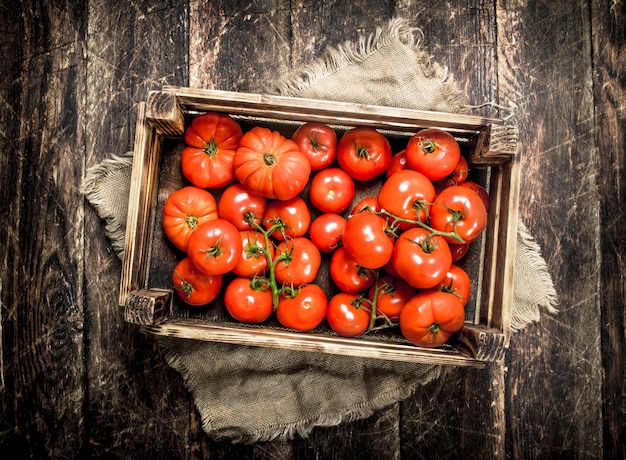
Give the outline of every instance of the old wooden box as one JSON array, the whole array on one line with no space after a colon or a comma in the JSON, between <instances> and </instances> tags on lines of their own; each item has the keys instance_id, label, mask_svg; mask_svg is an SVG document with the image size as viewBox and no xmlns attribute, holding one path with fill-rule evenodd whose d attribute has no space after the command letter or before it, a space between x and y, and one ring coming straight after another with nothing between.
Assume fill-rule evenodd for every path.
<instances>
[{"instance_id":1,"label":"old wooden box","mask_svg":"<svg viewBox=\"0 0 626 460\"><path fill-rule=\"evenodd\" d=\"M519 160L516 128L493 118L274 96L172 87L149 93L146 103L139 104L125 245L119 297L126 321L140 325L144 332L193 339L405 361L464 366L484 366L485 361L501 360L509 339L519 192ZM167 241L161 229L161 208L168 195L184 184L179 165L184 129L193 116L208 111L223 112L235 117L245 130L254 124L266 125L288 136L304 121L320 121L336 127L338 134L353 126L371 126L381 131L400 146L420 128L435 127L447 130L456 137L473 170L491 193L488 229L463 261L473 280L473 294L466 311L466 323L461 332L447 345L433 349L421 348L407 343L395 329L380 331L357 338L341 338L325 326L308 333L289 331L271 320L260 326L243 325L230 319L219 299L200 311L185 307L169 287L171 272L180 255ZM361 195L372 192L373 184L361 184ZM330 291L329 282L323 280L319 283Z\"/></svg>"}]
</instances>

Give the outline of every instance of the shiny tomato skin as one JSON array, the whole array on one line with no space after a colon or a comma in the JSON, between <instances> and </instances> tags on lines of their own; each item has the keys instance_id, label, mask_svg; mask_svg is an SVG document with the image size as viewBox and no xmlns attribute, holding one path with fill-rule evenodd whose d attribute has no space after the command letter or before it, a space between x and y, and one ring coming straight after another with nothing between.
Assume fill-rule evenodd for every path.
<instances>
[{"instance_id":1,"label":"shiny tomato skin","mask_svg":"<svg viewBox=\"0 0 626 460\"><path fill-rule=\"evenodd\" d=\"M277 283L297 286L303 284L313 283L319 271L321 264L321 254L319 250L308 238L302 237L298 237L281 242L276 248L275 253L275 259L282 257L287 258L277 262L275 268L275 275Z\"/></svg>"},{"instance_id":2,"label":"shiny tomato skin","mask_svg":"<svg viewBox=\"0 0 626 460\"><path fill-rule=\"evenodd\" d=\"M311 213L304 199L299 196L286 200L270 200L263 216L264 224L267 231L278 222L284 223L283 231L277 230L271 233L272 237L280 241L284 240L286 236L291 238L304 236L309 229L311 221Z\"/></svg>"},{"instance_id":3,"label":"shiny tomato skin","mask_svg":"<svg viewBox=\"0 0 626 460\"><path fill-rule=\"evenodd\" d=\"M218 202L218 213L220 217L227 220L237 227L240 231L253 229L245 218L246 213L251 213L260 220L264 215L267 205L267 199L258 195L254 195L242 184L237 183L231 185L224 190Z\"/></svg>"},{"instance_id":4,"label":"shiny tomato skin","mask_svg":"<svg viewBox=\"0 0 626 460\"><path fill-rule=\"evenodd\" d=\"M469 172L469 166L467 161L465 157L461 155L457 164L451 174L444 179L443 187L455 185L460 185L464 183L468 178Z\"/></svg>"},{"instance_id":5,"label":"shiny tomato skin","mask_svg":"<svg viewBox=\"0 0 626 460\"><path fill-rule=\"evenodd\" d=\"M317 171L326 168L332 164L336 156L337 146L337 136L335 130L331 127L323 123L317 122L307 122L299 127L292 136L292 140L294 140L299 147L301 152L306 156L310 163L312 171Z\"/></svg>"},{"instance_id":6,"label":"shiny tomato skin","mask_svg":"<svg viewBox=\"0 0 626 460\"><path fill-rule=\"evenodd\" d=\"M398 172L407 168L406 163L406 150L403 150L396 154L393 155L389 165L385 173L387 177L389 177L397 172Z\"/></svg>"},{"instance_id":7,"label":"shiny tomato skin","mask_svg":"<svg viewBox=\"0 0 626 460\"><path fill-rule=\"evenodd\" d=\"M451 232L455 230L465 243L469 243L476 240L486 228L487 222L487 212L480 196L473 190L467 187L461 186L450 186L441 191L431 208L430 225L434 229L445 232ZM459 243L459 241L452 237L446 235L446 239L450 242Z\"/></svg>"},{"instance_id":8,"label":"shiny tomato skin","mask_svg":"<svg viewBox=\"0 0 626 460\"><path fill-rule=\"evenodd\" d=\"M172 274L172 286L181 300L191 306L202 306L210 303L217 297L221 288L223 280L221 275L205 275L196 270L188 257L184 257L177 264Z\"/></svg>"},{"instance_id":9,"label":"shiny tomato skin","mask_svg":"<svg viewBox=\"0 0 626 460\"><path fill-rule=\"evenodd\" d=\"M224 186L232 182L235 178L233 168L233 159L243 133L239 123L228 115L209 112L195 117L185 131L184 138L187 147L183 149L181 156L181 163L183 175L193 184L200 188L215 188Z\"/></svg>"},{"instance_id":10,"label":"shiny tomato skin","mask_svg":"<svg viewBox=\"0 0 626 460\"><path fill-rule=\"evenodd\" d=\"M415 227L407 230L398 237L393 253L392 259L393 267L400 277L415 288L426 289L434 287L444 279L452 263L452 257L446 240L440 236L433 235L427 230L420 227Z\"/></svg>"},{"instance_id":11,"label":"shiny tomato skin","mask_svg":"<svg viewBox=\"0 0 626 460\"><path fill-rule=\"evenodd\" d=\"M224 304L229 314L236 320L245 323L259 323L263 322L269 318L273 312L272 295L271 290L257 285L248 278L236 277L227 286L224 293Z\"/></svg>"},{"instance_id":12,"label":"shiny tomato skin","mask_svg":"<svg viewBox=\"0 0 626 460\"><path fill-rule=\"evenodd\" d=\"M407 340L415 345L423 347L435 347L446 343L452 335L462 329L465 319L465 311L459 298L449 293L436 291L416 294L404 307L400 316L400 329L402 334Z\"/></svg>"},{"instance_id":13,"label":"shiny tomato skin","mask_svg":"<svg viewBox=\"0 0 626 460\"><path fill-rule=\"evenodd\" d=\"M270 259L272 259L274 253L272 244L266 247L263 235L261 233L251 230L239 231L242 244L242 252L240 260L232 270L236 275L249 278L254 276L263 274L266 270L268 266L268 261L266 255L269 251Z\"/></svg>"},{"instance_id":14,"label":"shiny tomato skin","mask_svg":"<svg viewBox=\"0 0 626 460\"><path fill-rule=\"evenodd\" d=\"M177 247L180 251L186 252L189 239L198 226L208 221L218 219L217 203L213 195L209 192L203 189L192 186L186 186L171 193L164 204L162 215L162 225L165 234L169 241Z\"/></svg>"},{"instance_id":15,"label":"shiny tomato skin","mask_svg":"<svg viewBox=\"0 0 626 460\"><path fill-rule=\"evenodd\" d=\"M473 190L480 196L483 203L487 212L489 211L490 203L490 199L489 194L485 188L478 184L472 181L464 181L461 185L469 188Z\"/></svg>"},{"instance_id":16,"label":"shiny tomato skin","mask_svg":"<svg viewBox=\"0 0 626 460\"><path fill-rule=\"evenodd\" d=\"M376 294L376 312L377 316L384 315L391 321L397 323L399 319L402 309L407 302L417 294L417 290L411 286L405 281L396 277L385 275L380 278L378 282L378 290L376 293L376 286L369 287L368 298L373 301Z\"/></svg>"},{"instance_id":17,"label":"shiny tomato skin","mask_svg":"<svg viewBox=\"0 0 626 460\"><path fill-rule=\"evenodd\" d=\"M277 319L284 327L300 331L309 331L319 326L326 316L328 301L324 292L317 284L308 284L297 289L294 295L281 295L278 305L275 311Z\"/></svg>"},{"instance_id":18,"label":"shiny tomato skin","mask_svg":"<svg viewBox=\"0 0 626 460\"><path fill-rule=\"evenodd\" d=\"M187 253L193 264L199 272L209 275L221 275L233 270L239 262L242 252L242 243L240 234L236 227L229 222L223 219L216 219L200 225L190 238Z\"/></svg>"},{"instance_id":19,"label":"shiny tomato skin","mask_svg":"<svg viewBox=\"0 0 626 460\"><path fill-rule=\"evenodd\" d=\"M428 220L430 209L435 197L435 190L431 181L424 175L414 170L406 169L396 173L387 179L383 184L378 195L378 202L381 208L402 219L413 221L427 222ZM406 222L398 221L398 228L405 229L415 226L416 224Z\"/></svg>"},{"instance_id":20,"label":"shiny tomato skin","mask_svg":"<svg viewBox=\"0 0 626 460\"><path fill-rule=\"evenodd\" d=\"M320 171L315 175L311 181L309 191L309 197L312 204L321 211L327 213L341 213L349 207L355 195L355 185L353 179L345 172L338 168L328 168Z\"/></svg>"},{"instance_id":21,"label":"shiny tomato skin","mask_svg":"<svg viewBox=\"0 0 626 460\"><path fill-rule=\"evenodd\" d=\"M320 215L314 219L309 228L309 236L311 240L321 252L328 253L336 251L341 245L344 230L346 224L346 220L342 215L331 213L326 213Z\"/></svg>"},{"instance_id":22,"label":"shiny tomato skin","mask_svg":"<svg viewBox=\"0 0 626 460\"><path fill-rule=\"evenodd\" d=\"M340 291L347 293L357 293L366 290L375 283L375 273L372 269L367 269L359 265L347 252L344 247L337 249L331 258L329 269L331 278Z\"/></svg>"},{"instance_id":23,"label":"shiny tomato skin","mask_svg":"<svg viewBox=\"0 0 626 460\"><path fill-rule=\"evenodd\" d=\"M387 227L387 223L385 219L377 215L367 211L363 211L354 215L347 220L342 243L349 255L361 266L365 268L375 269L383 267L391 258L394 247L394 241L386 233Z\"/></svg>"},{"instance_id":24,"label":"shiny tomato skin","mask_svg":"<svg viewBox=\"0 0 626 460\"><path fill-rule=\"evenodd\" d=\"M354 179L360 181L369 181L377 177L385 172L391 161L392 153L391 147L387 138L374 128L361 126L350 129L339 139L337 150L337 161L340 167Z\"/></svg>"},{"instance_id":25,"label":"shiny tomato skin","mask_svg":"<svg viewBox=\"0 0 626 460\"><path fill-rule=\"evenodd\" d=\"M471 290L471 281L469 276L466 271L459 266L454 264L452 264L445 278L436 286L431 289L453 294L459 298L464 307L466 306L469 301Z\"/></svg>"},{"instance_id":26,"label":"shiny tomato skin","mask_svg":"<svg viewBox=\"0 0 626 460\"><path fill-rule=\"evenodd\" d=\"M381 210L377 197L370 196L362 199L354 206L350 214L352 216L358 213L363 211L380 212Z\"/></svg>"},{"instance_id":27,"label":"shiny tomato skin","mask_svg":"<svg viewBox=\"0 0 626 460\"><path fill-rule=\"evenodd\" d=\"M369 326L371 317L371 307L368 301L364 298L357 294L338 293L329 300L326 316L326 320L333 331L342 337L356 337L366 332Z\"/></svg>"},{"instance_id":28,"label":"shiny tomato skin","mask_svg":"<svg viewBox=\"0 0 626 460\"><path fill-rule=\"evenodd\" d=\"M293 198L303 191L309 180L311 169L309 161L293 140L286 138L276 131L260 126L256 126L243 135L241 139L233 160L234 173L238 181L244 185L253 193L269 199L287 200Z\"/></svg>"},{"instance_id":29,"label":"shiny tomato skin","mask_svg":"<svg viewBox=\"0 0 626 460\"><path fill-rule=\"evenodd\" d=\"M414 134L407 144L406 151L406 163L408 168L413 169L422 173L432 181L437 181L443 179L452 173L460 158L460 148L458 143L450 133L437 128L428 128L421 130Z\"/></svg>"}]
</instances>

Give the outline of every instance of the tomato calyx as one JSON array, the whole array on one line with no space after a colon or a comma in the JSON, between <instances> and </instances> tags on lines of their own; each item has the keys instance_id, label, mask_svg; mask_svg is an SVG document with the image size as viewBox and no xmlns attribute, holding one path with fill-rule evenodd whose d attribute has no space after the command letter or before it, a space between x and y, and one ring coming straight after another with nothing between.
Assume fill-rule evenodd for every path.
<instances>
[{"instance_id":1,"label":"tomato calyx","mask_svg":"<svg viewBox=\"0 0 626 460\"><path fill-rule=\"evenodd\" d=\"M219 150L219 148L216 142L215 138L211 138L211 140L204 145L203 151L211 158L215 157Z\"/></svg>"},{"instance_id":2,"label":"tomato calyx","mask_svg":"<svg viewBox=\"0 0 626 460\"><path fill-rule=\"evenodd\" d=\"M355 141L354 146L356 155L359 159L363 159L372 160L372 156L371 156L368 148L363 146L359 146Z\"/></svg>"},{"instance_id":3,"label":"tomato calyx","mask_svg":"<svg viewBox=\"0 0 626 460\"><path fill-rule=\"evenodd\" d=\"M318 130L314 130L316 131L312 132L307 136L310 143L312 149L316 151L320 151L325 152L328 150L328 146L320 140L320 134Z\"/></svg>"},{"instance_id":4,"label":"tomato calyx","mask_svg":"<svg viewBox=\"0 0 626 460\"><path fill-rule=\"evenodd\" d=\"M275 155L270 152L268 152L263 154L263 160L265 165L268 166L272 166L276 164L277 163L277 159Z\"/></svg>"},{"instance_id":5,"label":"tomato calyx","mask_svg":"<svg viewBox=\"0 0 626 460\"><path fill-rule=\"evenodd\" d=\"M183 276L177 271L175 271L176 276L177 276L181 283L179 286L173 286L174 289L184 292L188 300L190 298L193 290L193 288L192 284L185 280Z\"/></svg>"},{"instance_id":6,"label":"tomato calyx","mask_svg":"<svg viewBox=\"0 0 626 460\"><path fill-rule=\"evenodd\" d=\"M197 228L197 225L199 221L197 217L194 215L187 215L184 220L185 224L189 229L194 230Z\"/></svg>"},{"instance_id":7,"label":"tomato calyx","mask_svg":"<svg viewBox=\"0 0 626 460\"><path fill-rule=\"evenodd\" d=\"M420 138L418 142L418 144L422 150L425 154L430 154L436 151L437 145L432 139L424 138Z\"/></svg>"},{"instance_id":8,"label":"tomato calyx","mask_svg":"<svg viewBox=\"0 0 626 460\"><path fill-rule=\"evenodd\" d=\"M429 326L427 330L428 330L429 335L432 335L432 339L429 341L434 344L437 338L437 335L440 329L440 325L438 323L434 323Z\"/></svg>"},{"instance_id":9,"label":"tomato calyx","mask_svg":"<svg viewBox=\"0 0 626 460\"><path fill-rule=\"evenodd\" d=\"M209 248L200 250L198 251L206 254L206 258L207 262L210 258L216 258L220 256L223 252L224 249L222 245L222 237L217 238L219 239Z\"/></svg>"},{"instance_id":10,"label":"tomato calyx","mask_svg":"<svg viewBox=\"0 0 626 460\"><path fill-rule=\"evenodd\" d=\"M458 233L456 229L456 222L463 219L463 212L450 210L450 211L459 214L454 214L454 217L458 219L453 222L453 230L449 232L438 230L430 226L420 219L414 220L402 218L391 213L385 210L378 211L370 210L369 212L376 214L385 216L390 221L388 234L392 236L394 235L398 229L398 224L402 222L412 224L423 228L429 231L434 236L450 237L462 245L465 241ZM429 204L419 200L413 203Z\"/></svg>"}]
</instances>

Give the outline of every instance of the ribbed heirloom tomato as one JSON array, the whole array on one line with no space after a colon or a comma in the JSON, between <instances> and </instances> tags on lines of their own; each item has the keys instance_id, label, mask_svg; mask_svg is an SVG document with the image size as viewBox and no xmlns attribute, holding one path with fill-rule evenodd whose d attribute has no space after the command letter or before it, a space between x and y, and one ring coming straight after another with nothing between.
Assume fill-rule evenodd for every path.
<instances>
[{"instance_id":1,"label":"ribbed heirloom tomato","mask_svg":"<svg viewBox=\"0 0 626 460\"><path fill-rule=\"evenodd\" d=\"M184 257L177 264L172 274L172 285L180 299L189 305L194 306L200 306L205 305L213 301L218 295L222 285L223 280L221 275L205 275L200 273L193 265L188 257Z\"/></svg>"}]
</instances>

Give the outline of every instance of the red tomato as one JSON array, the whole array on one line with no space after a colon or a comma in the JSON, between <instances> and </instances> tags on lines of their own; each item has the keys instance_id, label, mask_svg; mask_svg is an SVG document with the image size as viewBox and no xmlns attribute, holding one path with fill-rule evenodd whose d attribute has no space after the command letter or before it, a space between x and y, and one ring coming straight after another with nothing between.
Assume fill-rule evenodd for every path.
<instances>
[{"instance_id":1,"label":"red tomato","mask_svg":"<svg viewBox=\"0 0 626 460\"><path fill-rule=\"evenodd\" d=\"M380 216L367 211L363 211L349 218L346 225L342 242L343 246L351 257L362 267L374 269L382 267L389 261L393 252L394 242L386 233L387 227L387 221Z\"/></svg>"},{"instance_id":2,"label":"red tomato","mask_svg":"<svg viewBox=\"0 0 626 460\"><path fill-rule=\"evenodd\" d=\"M368 210L372 212L380 212L381 210L377 197L366 197L357 203L352 210L350 215L352 216L360 212Z\"/></svg>"},{"instance_id":3,"label":"red tomato","mask_svg":"<svg viewBox=\"0 0 626 460\"><path fill-rule=\"evenodd\" d=\"M302 237L298 237L281 242L277 247L275 252L276 256L275 260L280 259L276 264L275 269L275 277L277 282L283 284L287 284L296 286L313 282L318 274L321 263L321 255L319 250L309 239Z\"/></svg>"},{"instance_id":4,"label":"red tomato","mask_svg":"<svg viewBox=\"0 0 626 460\"><path fill-rule=\"evenodd\" d=\"M407 167L420 172L433 181L441 180L452 173L460 158L460 149L459 145L452 135L447 132L437 128L428 128L419 131L410 139L406 147Z\"/></svg>"},{"instance_id":5,"label":"red tomato","mask_svg":"<svg viewBox=\"0 0 626 460\"><path fill-rule=\"evenodd\" d=\"M371 306L368 300L356 294L338 293L329 300L326 316L327 321L332 330L340 336L345 337L356 337L366 332L369 326L371 317Z\"/></svg>"},{"instance_id":6,"label":"red tomato","mask_svg":"<svg viewBox=\"0 0 626 460\"><path fill-rule=\"evenodd\" d=\"M345 293L357 293L366 290L375 283L375 273L372 269L367 269L359 265L347 252L344 247L337 249L331 258L329 270L331 278L338 288Z\"/></svg>"},{"instance_id":7,"label":"red tomato","mask_svg":"<svg viewBox=\"0 0 626 460\"><path fill-rule=\"evenodd\" d=\"M452 264L445 278L433 289L436 290L453 294L459 298L463 306L467 305L471 292L471 281L469 275L460 267L458 265Z\"/></svg>"},{"instance_id":8,"label":"red tomato","mask_svg":"<svg viewBox=\"0 0 626 460\"><path fill-rule=\"evenodd\" d=\"M476 183L472 181L464 181L461 185L469 188L475 191L481 198L487 212L489 211L490 201L489 194L485 188Z\"/></svg>"},{"instance_id":9,"label":"red tomato","mask_svg":"<svg viewBox=\"0 0 626 460\"><path fill-rule=\"evenodd\" d=\"M485 228L487 223L487 212L479 195L473 190L468 187L460 186L451 186L444 189L435 200L435 204L431 207L430 226L435 229L445 232L452 232L456 230L456 233L467 243L474 241L478 238ZM460 243L453 237L445 236L449 242Z\"/></svg>"},{"instance_id":10,"label":"red tomato","mask_svg":"<svg viewBox=\"0 0 626 460\"><path fill-rule=\"evenodd\" d=\"M391 322L398 322L403 306L417 293L416 289L403 280L392 276L382 276L378 282L378 290L376 293L376 286L372 286L369 290L368 297L373 303L376 294L376 316L385 315Z\"/></svg>"},{"instance_id":11,"label":"red tomato","mask_svg":"<svg viewBox=\"0 0 626 460\"><path fill-rule=\"evenodd\" d=\"M367 127L357 127L349 130L343 135L339 141L337 151L337 161L340 167L353 178L360 181L368 181L373 179L385 172L391 160L392 154L391 147L388 140L383 135L373 128Z\"/></svg>"},{"instance_id":12,"label":"red tomato","mask_svg":"<svg viewBox=\"0 0 626 460\"><path fill-rule=\"evenodd\" d=\"M220 217L229 221L239 230L249 230L252 228L246 220L246 213L251 213L260 220L263 216L267 206L267 202L266 198L253 194L244 186L240 184L233 184L224 190L218 204L218 212Z\"/></svg>"},{"instance_id":13,"label":"red tomato","mask_svg":"<svg viewBox=\"0 0 626 460\"><path fill-rule=\"evenodd\" d=\"M444 187L455 185L460 185L466 181L468 177L469 173L469 168L467 160L464 156L460 156L457 164L451 174L444 179Z\"/></svg>"},{"instance_id":14,"label":"red tomato","mask_svg":"<svg viewBox=\"0 0 626 460\"><path fill-rule=\"evenodd\" d=\"M399 171L406 169L406 150L402 150L402 151L392 156L390 163L386 171L386 176L389 177Z\"/></svg>"},{"instance_id":15,"label":"red tomato","mask_svg":"<svg viewBox=\"0 0 626 460\"><path fill-rule=\"evenodd\" d=\"M185 132L184 139L188 147L184 148L181 155L182 174L194 185L201 188L213 188L225 186L234 180L233 163L233 158L242 136L242 130L239 124L228 115L215 113L207 113L195 117Z\"/></svg>"},{"instance_id":16,"label":"red tomato","mask_svg":"<svg viewBox=\"0 0 626 460\"><path fill-rule=\"evenodd\" d=\"M300 331L309 331L319 326L326 316L328 301L324 292L317 284L309 284L299 288L288 294L281 295L276 311L276 317L282 326Z\"/></svg>"},{"instance_id":17,"label":"red tomato","mask_svg":"<svg viewBox=\"0 0 626 460\"><path fill-rule=\"evenodd\" d=\"M331 213L325 213L314 219L310 226L309 231L310 238L319 250L326 253L335 251L340 247L346 223L346 219L340 215Z\"/></svg>"},{"instance_id":18,"label":"red tomato","mask_svg":"<svg viewBox=\"0 0 626 460\"><path fill-rule=\"evenodd\" d=\"M218 218L217 205L215 198L210 192L193 186L189 186L178 190L169 195L164 205L162 213L162 227L167 238L179 249L185 252L191 235L197 228L201 224Z\"/></svg>"},{"instance_id":19,"label":"red tomato","mask_svg":"<svg viewBox=\"0 0 626 460\"><path fill-rule=\"evenodd\" d=\"M236 178L253 193L267 198L285 200L291 199L303 191L308 182L311 169L309 161L293 140L284 137L279 133L263 127L256 126L242 136L239 146L234 156L233 165Z\"/></svg>"},{"instance_id":20,"label":"red tomato","mask_svg":"<svg viewBox=\"0 0 626 460\"><path fill-rule=\"evenodd\" d=\"M172 276L172 286L182 301L193 306L201 306L212 302L217 296L221 288L222 282L222 275L205 275L200 273L193 265L187 256L179 261L174 270Z\"/></svg>"},{"instance_id":21,"label":"red tomato","mask_svg":"<svg viewBox=\"0 0 626 460\"><path fill-rule=\"evenodd\" d=\"M431 205L435 197L435 190L430 180L422 174L414 170L406 169L395 173L385 181L380 190L378 196L378 202L381 208L389 212L398 218L411 221L416 221L427 222ZM397 226L401 229L406 229L417 225L409 222L398 221Z\"/></svg>"},{"instance_id":22,"label":"red tomato","mask_svg":"<svg viewBox=\"0 0 626 460\"><path fill-rule=\"evenodd\" d=\"M451 336L463 327L465 319L465 311L458 297L444 292L434 291L417 294L405 305L400 315L400 329L403 336L414 345L425 347L436 347L448 341Z\"/></svg>"},{"instance_id":23,"label":"red tomato","mask_svg":"<svg viewBox=\"0 0 626 460\"><path fill-rule=\"evenodd\" d=\"M457 262L463 258L467 253L469 249L469 243L459 244L461 243L452 243L448 243L452 256L452 261Z\"/></svg>"},{"instance_id":24,"label":"red tomato","mask_svg":"<svg viewBox=\"0 0 626 460\"><path fill-rule=\"evenodd\" d=\"M330 168L319 171L311 181L309 192L309 197L313 205L322 212L331 213L340 213L347 209L352 202L355 195L355 184L351 177L345 172L338 168Z\"/></svg>"},{"instance_id":25,"label":"red tomato","mask_svg":"<svg viewBox=\"0 0 626 460\"><path fill-rule=\"evenodd\" d=\"M452 263L452 257L447 242L443 237L433 234L427 230L420 227L415 227L406 231L399 236L393 251L392 264L398 275L412 286L421 289L427 289L435 286L444 279Z\"/></svg>"},{"instance_id":26,"label":"red tomato","mask_svg":"<svg viewBox=\"0 0 626 460\"><path fill-rule=\"evenodd\" d=\"M224 304L229 314L236 320L246 323L260 323L268 319L271 315L273 311L272 294L266 283L259 280L252 280L248 278L235 278L227 285L224 295Z\"/></svg>"},{"instance_id":27,"label":"red tomato","mask_svg":"<svg viewBox=\"0 0 626 460\"><path fill-rule=\"evenodd\" d=\"M273 225L282 224L281 228L271 233L272 237L281 241L285 239L285 236L290 237L299 237L305 235L310 226L311 220L311 215L308 207L306 203L301 197L298 196L285 201L277 200L273 200L269 202L263 217L266 230L270 230Z\"/></svg>"},{"instance_id":28,"label":"red tomato","mask_svg":"<svg viewBox=\"0 0 626 460\"><path fill-rule=\"evenodd\" d=\"M242 243L240 234L236 227L229 222L223 219L216 219L205 223L198 227L189 240L188 251L188 255L194 265L198 271L204 274L212 275L223 274L234 269L240 260L242 252Z\"/></svg>"},{"instance_id":29,"label":"red tomato","mask_svg":"<svg viewBox=\"0 0 626 460\"><path fill-rule=\"evenodd\" d=\"M308 159L311 165L311 169L315 171L323 169L331 165L336 156L337 144L337 137L334 129L325 124L317 122L308 122L299 127L291 137L298 145L301 151Z\"/></svg>"},{"instance_id":30,"label":"red tomato","mask_svg":"<svg viewBox=\"0 0 626 460\"><path fill-rule=\"evenodd\" d=\"M267 251L270 255L270 259L273 259L273 245L266 248L263 234L250 230L245 231L240 231L240 235L242 244L242 254L237 265L231 270L237 275L248 278L264 273L268 266Z\"/></svg>"}]
</instances>

